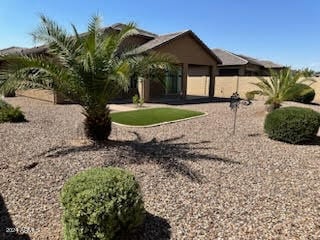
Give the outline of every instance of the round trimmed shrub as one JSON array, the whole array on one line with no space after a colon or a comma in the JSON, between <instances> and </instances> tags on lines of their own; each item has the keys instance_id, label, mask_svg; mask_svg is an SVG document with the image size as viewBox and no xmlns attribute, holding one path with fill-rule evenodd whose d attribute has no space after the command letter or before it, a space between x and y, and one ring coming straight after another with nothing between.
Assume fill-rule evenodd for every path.
<instances>
[{"instance_id":1,"label":"round trimmed shrub","mask_svg":"<svg viewBox=\"0 0 320 240\"><path fill-rule=\"evenodd\" d=\"M298 102L302 103L307 104L311 103L314 99L315 95L315 90L311 87L305 84L297 84L293 87L295 90L296 88L299 93L298 89L302 89L300 93L293 97L292 101ZM294 89L293 91L295 91Z\"/></svg>"},{"instance_id":2,"label":"round trimmed shrub","mask_svg":"<svg viewBox=\"0 0 320 240\"><path fill-rule=\"evenodd\" d=\"M125 237L137 227L143 223L145 215L144 207L139 185L132 174L122 169L118 168L109 167L107 168L95 168L81 172L72 177L65 183L60 196L63 209L63 218L64 240L85 239L104 240Z\"/></svg>"},{"instance_id":3,"label":"round trimmed shrub","mask_svg":"<svg viewBox=\"0 0 320 240\"><path fill-rule=\"evenodd\" d=\"M265 120L264 127L265 132L268 134L269 138L281 141L295 144L311 140L315 137L319 129L320 125L320 113L308 108L292 107L284 107L276 110L268 114Z\"/></svg>"}]
</instances>

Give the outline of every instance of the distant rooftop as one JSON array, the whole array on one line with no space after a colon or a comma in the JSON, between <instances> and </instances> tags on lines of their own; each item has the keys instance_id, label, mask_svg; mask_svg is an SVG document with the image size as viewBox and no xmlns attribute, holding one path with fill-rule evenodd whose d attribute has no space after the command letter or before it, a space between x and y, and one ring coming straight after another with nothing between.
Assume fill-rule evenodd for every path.
<instances>
[{"instance_id":1,"label":"distant rooftop","mask_svg":"<svg viewBox=\"0 0 320 240\"><path fill-rule=\"evenodd\" d=\"M26 48L19 47L13 46L8 48L2 49L0 51L0 55L15 54L24 53L24 50L26 50Z\"/></svg>"},{"instance_id":2,"label":"distant rooftop","mask_svg":"<svg viewBox=\"0 0 320 240\"><path fill-rule=\"evenodd\" d=\"M232 66L245 65L249 63L261 66L267 68L283 68L284 66L273 62L268 60L261 60L251 57L241 54L237 54L230 52L226 50L216 48L211 50L221 59L223 65L228 66Z\"/></svg>"}]
</instances>

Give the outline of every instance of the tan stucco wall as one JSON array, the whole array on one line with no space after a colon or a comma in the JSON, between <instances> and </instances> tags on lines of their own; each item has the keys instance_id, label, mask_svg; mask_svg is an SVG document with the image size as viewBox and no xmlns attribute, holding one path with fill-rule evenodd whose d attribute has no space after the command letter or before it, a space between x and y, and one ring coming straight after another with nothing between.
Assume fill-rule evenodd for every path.
<instances>
[{"instance_id":1,"label":"tan stucco wall","mask_svg":"<svg viewBox=\"0 0 320 240\"><path fill-rule=\"evenodd\" d=\"M187 95L198 96L204 96L208 97L209 96L210 78L210 71L209 67L205 66L194 66L190 65L188 70L187 87Z\"/></svg>"},{"instance_id":2,"label":"tan stucco wall","mask_svg":"<svg viewBox=\"0 0 320 240\"><path fill-rule=\"evenodd\" d=\"M316 93L314 102L320 103L320 77L315 77L314 79L317 81L310 86L314 89L315 89L315 91Z\"/></svg>"},{"instance_id":3,"label":"tan stucco wall","mask_svg":"<svg viewBox=\"0 0 320 240\"><path fill-rule=\"evenodd\" d=\"M214 79L216 80L215 91L214 96L217 97L229 97L233 94L232 93L236 91L238 77L226 77L218 76ZM257 89L253 84L250 83L257 82L258 82L258 78L256 77L240 76L239 79L239 91L240 96L244 98L246 92L254 90L258 90ZM314 79L317 81L310 86L315 89L316 94L315 99L314 101L320 103L320 77ZM265 97L255 97L258 99L265 99Z\"/></svg>"},{"instance_id":4,"label":"tan stucco wall","mask_svg":"<svg viewBox=\"0 0 320 240\"><path fill-rule=\"evenodd\" d=\"M192 79L188 78L187 86L187 95L198 96L204 96L208 97L209 95L209 88L210 80L209 76L200 76L198 77L192 77Z\"/></svg>"},{"instance_id":5,"label":"tan stucco wall","mask_svg":"<svg viewBox=\"0 0 320 240\"><path fill-rule=\"evenodd\" d=\"M23 96L32 98L36 99L50 102L54 102L54 96L53 91L49 90L35 89L31 89L29 90L21 90L16 92L18 96Z\"/></svg>"},{"instance_id":6,"label":"tan stucco wall","mask_svg":"<svg viewBox=\"0 0 320 240\"><path fill-rule=\"evenodd\" d=\"M200 44L190 35L185 35L183 36L178 38L166 44L155 49L157 52L168 53L169 53L175 56L179 62L179 63L183 63L203 65L212 65L216 66L216 62L210 54L206 52Z\"/></svg>"}]
</instances>

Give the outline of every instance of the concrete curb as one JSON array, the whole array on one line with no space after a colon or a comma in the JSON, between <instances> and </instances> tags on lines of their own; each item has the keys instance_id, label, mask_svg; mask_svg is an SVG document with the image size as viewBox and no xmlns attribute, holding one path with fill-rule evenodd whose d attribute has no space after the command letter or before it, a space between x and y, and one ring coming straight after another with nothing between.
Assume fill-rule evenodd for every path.
<instances>
[{"instance_id":1,"label":"concrete curb","mask_svg":"<svg viewBox=\"0 0 320 240\"><path fill-rule=\"evenodd\" d=\"M143 125L129 125L113 122L112 123L112 124L123 127L132 128L146 128L157 127L163 125L175 123L198 118L207 116L208 114L207 112L203 112L203 114L201 115L191 117L187 118L180 119L171 121L163 122L155 124L147 125L141 126Z\"/></svg>"}]
</instances>

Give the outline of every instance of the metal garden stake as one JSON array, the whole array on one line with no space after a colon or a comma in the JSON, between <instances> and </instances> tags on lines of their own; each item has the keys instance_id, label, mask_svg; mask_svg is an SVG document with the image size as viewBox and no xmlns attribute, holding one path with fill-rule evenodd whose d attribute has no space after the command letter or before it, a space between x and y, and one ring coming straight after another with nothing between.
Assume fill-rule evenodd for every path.
<instances>
[{"instance_id":1,"label":"metal garden stake","mask_svg":"<svg viewBox=\"0 0 320 240\"><path fill-rule=\"evenodd\" d=\"M237 112L238 109L241 101L240 95L238 94L239 84L239 77L238 75L237 80L236 92L234 92L230 98L230 107L233 112L234 110L234 114L233 131L233 135L235 135L236 128ZM249 100L242 100L242 104L246 106L250 105L251 103L251 101Z\"/></svg>"},{"instance_id":2,"label":"metal garden stake","mask_svg":"<svg viewBox=\"0 0 320 240\"><path fill-rule=\"evenodd\" d=\"M235 111L234 112L234 116L233 131L233 135L235 135L236 123L237 114L237 110L239 106L240 102L240 97L238 93L236 91L235 94L234 92L230 98L230 106L231 110Z\"/></svg>"}]
</instances>

